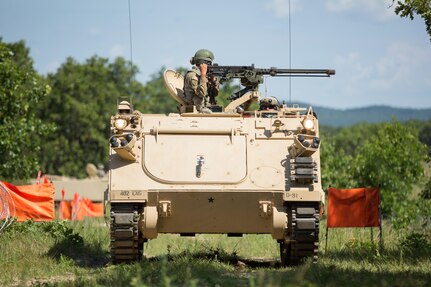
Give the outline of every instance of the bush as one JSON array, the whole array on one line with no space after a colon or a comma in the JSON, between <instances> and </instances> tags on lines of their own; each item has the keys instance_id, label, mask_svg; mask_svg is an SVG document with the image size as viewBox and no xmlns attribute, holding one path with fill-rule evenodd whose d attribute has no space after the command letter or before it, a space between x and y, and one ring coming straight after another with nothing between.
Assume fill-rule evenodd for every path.
<instances>
[{"instance_id":1,"label":"bush","mask_svg":"<svg viewBox=\"0 0 431 287\"><path fill-rule=\"evenodd\" d=\"M417 232L413 232L409 234L406 237L400 241L400 249L406 253L412 255L420 255L429 254L431 251L431 243L425 234L424 234Z\"/></svg>"},{"instance_id":2,"label":"bush","mask_svg":"<svg viewBox=\"0 0 431 287\"><path fill-rule=\"evenodd\" d=\"M84 241L82 236L74 231L69 222L65 221L39 222L37 222L30 220L23 222L15 222L8 227L5 231L5 233L13 234L42 233L46 234L55 239L56 242L62 241L66 241L71 243L75 245L82 245Z\"/></svg>"},{"instance_id":3,"label":"bush","mask_svg":"<svg viewBox=\"0 0 431 287\"><path fill-rule=\"evenodd\" d=\"M431 198L431 176L428 181L425 185L422 191L420 196L421 196L422 199L425 199L430 200Z\"/></svg>"}]
</instances>

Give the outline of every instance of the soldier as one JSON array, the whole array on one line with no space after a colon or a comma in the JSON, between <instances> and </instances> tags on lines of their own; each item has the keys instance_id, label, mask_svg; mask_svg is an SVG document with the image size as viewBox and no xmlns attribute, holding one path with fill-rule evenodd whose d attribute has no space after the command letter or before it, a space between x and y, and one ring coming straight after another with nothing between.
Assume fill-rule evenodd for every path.
<instances>
[{"instance_id":1,"label":"soldier","mask_svg":"<svg viewBox=\"0 0 431 287\"><path fill-rule=\"evenodd\" d=\"M278 101L275 97L268 97L260 100L259 106L259 110L279 110L280 106L279 102Z\"/></svg>"},{"instance_id":2,"label":"soldier","mask_svg":"<svg viewBox=\"0 0 431 287\"><path fill-rule=\"evenodd\" d=\"M198 111L204 113L211 113L211 110L207 107L215 103L215 98L218 94L219 90L219 84L216 77L207 78L207 66L212 64L215 55L210 51L206 49L199 49L191 59L190 62L194 66L187 73L184 80L184 93L187 104L195 105Z\"/></svg>"}]
</instances>

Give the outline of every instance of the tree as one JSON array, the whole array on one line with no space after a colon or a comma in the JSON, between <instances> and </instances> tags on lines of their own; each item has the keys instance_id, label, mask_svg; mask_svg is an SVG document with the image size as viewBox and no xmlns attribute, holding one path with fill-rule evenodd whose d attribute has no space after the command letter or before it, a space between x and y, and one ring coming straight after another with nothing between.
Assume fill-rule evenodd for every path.
<instances>
[{"instance_id":1,"label":"tree","mask_svg":"<svg viewBox=\"0 0 431 287\"><path fill-rule=\"evenodd\" d=\"M136 109L143 113L156 113L167 114L173 112L178 112L177 108L178 104L169 94L169 93L165 87L163 74L165 69L163 66L159 71L155 73L150 76L151 79L145 85L142 92L134 99L134 105ZM183 69L177 69L180 73Z\"/></svg>"},{"instance_id":2,"label":"tree","mask_svg":"<svg viewBox=\"0 0 431 287\"><path fill-rule=\"evenodd\" d=\"M379 128L380 124L363 123L359 123L352 126L341 129L334 137L334 143L338 150L342 150L344 153L353 157L357 154L358 150L358 146L362 146L369 138L371 134L372 136Z\"/></svg>"},{"instance_id":3,"label":"tree","mask_svg":"<svg viewBox=\"0 0 431 287\"><path fill-rule=\"evenodd\" d=\"M409 220L413 220L415 210L412 199L411 193L413 184L421 183L424 173L424 164L427 160L427 147L419 141L417 131L411 129L395 120L390 122L381 124L375 135L371 136L359 149L357 157L355 159L355 166L353 174L360 186L380 186L383 198L382 205L384 213L392 215L395 225L404 226L409 223Z\"/></svg>"},{"instance_id":4,"label":"tree","mask_svg":"<svg viewBox=\"0 0 431 287\"><path fill-rule=\"evenodd\" d=\"M428 146L428 153L430 157L431 155L431 120L430 120L423 122L419 123L419 137L420 141Z\"/></svg>"},{"instance_id":5,"label":"tree","mask_svg":"<svg viewBox=\"0 0 431 287\"><path fill-rule=\"evenodd\" d=\"M322 186L326 191L329 186L337 188L345 188L354 187L357 185L355 179L351 175L353 168L353 157L347 154L335 144L334 138L328 136L322 135L322 140L321 144L320 153Z\"/></svg>"},{"instance_id":6,"label":"tree","mask_svg":"<svg viewBox=\"0 0 431 287\"><path fill-rule=\"evenodd\" d=\"M325 189L330 185L337 188L348 188L359 187L358 179L352 176L355 167L355 159L358 154L359 148L368 140L370 136L374 134L376 130L379 130L380 124L360 123L349 127L339 128L321 127L321 134L322 141L321 148L321 158L322 182Z\"/></svg>"},{"instance_id":7,"label":"tree","mask_svg":"<svg viewBox=\"0 0 431 287\"><path fill-rule=\"evenodd\" d=\"M138 71L136 67L131 68L129 63L122 58L118 58L111 62L107 59L94 56L82 64L77 62L73 58L68 58L55 73L48 75L48 80L52 87L52 92L40 107L40 116L50 122L55 122L59 128L47 137L40 159L46 172L53 174L68 175L78 177L86 176L85 169L86 163L102 164L106 165L108 158L110 127L110 116L114 114L118 98L124 97L133 97L143 93L143 85L134 80L134 76Z\"/></svg>"},{"instance_id":8,"label":"tree","mask_svg":"<svg viewBox=\"0 0 431 287\"><path fill-rule=\"evenodd\" d=\"M0 155L0 178L8 180L24 180L36 175L38 168L38 163L37 159L46 135L53 130L53 126L45 123L36 115L35 105L46 97L51 89L33 69L33 63L29 55L29 50L23 41L11 44L3 43L0 37Z\"/></svg>"},{"instance_id":9,"label":"tree","mask_svg":"<svg viewBox=\"0 0 431 287\"><path fill-rule=\"evenodd\" d=\"M415 14L420 15L423 19L425 23L427 32L431 39L431 0L405 0L402 2L397 0L397 5L395 8L395 13L401 17L409 17L413 21Z\"/></svg>"}]
</instances>

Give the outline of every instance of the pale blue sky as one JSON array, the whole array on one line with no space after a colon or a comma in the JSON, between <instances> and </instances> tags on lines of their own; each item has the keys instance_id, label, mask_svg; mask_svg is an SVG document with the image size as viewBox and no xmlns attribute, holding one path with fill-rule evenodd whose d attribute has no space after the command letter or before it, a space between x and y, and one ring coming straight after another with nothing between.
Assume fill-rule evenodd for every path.
<instances>
[{"instance_id":1,"label":"pale blue sky","mask_svg":"<svg viewBox=\"0 0 431 287\"><path fill-rule=\"evenodd\" d=\"M388 8L392 0L291 0L292 68L336 68L337 74L330 78L292 78L292 103L299 101L323 106L339 108L360 107L377 104L405 107L431 108L431 45L422 19L408 20L395 15L392 8ZM163 66L170 67L189 66L188 61L197 49L208 48L215 53L217 63L224 65L249 65L254 63L256 67L270 67L289 68L289 35L288 0L222 0L216 1L130 0L132 11L133 61L140 69L137 79L144 83ZM113 59L118 55L130 60L128 0L76 0L72 1L58 0L0 0L0 35L7 43L24 39L30 48L37 70L41 73L53 72L70 56L81 62L95 54ZM263 95L275 96L282 100L289 100L288 78L269 78L261 88Z\"/></svg>"}]
</instances>

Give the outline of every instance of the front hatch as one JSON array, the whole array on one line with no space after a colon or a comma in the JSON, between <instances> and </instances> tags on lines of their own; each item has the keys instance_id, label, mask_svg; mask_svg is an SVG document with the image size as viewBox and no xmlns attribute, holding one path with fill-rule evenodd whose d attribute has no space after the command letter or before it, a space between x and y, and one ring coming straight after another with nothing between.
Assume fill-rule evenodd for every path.
<instances>
[{"instance_id":1,"label":"front hatch","mask_svg":"<svg viewBox=\"0 0 431 287\"><path fill-rule=\"evenodd\" d=\"M211 183L228 184L240 183L247 175L247 156L246 135L222 134L214 134L210 135L200 134L163 134L151 135L147 134L144 138L143 159L143 167L147 174L155 180L166 183L189 184Z\"/></svg>"}]
</instances>

